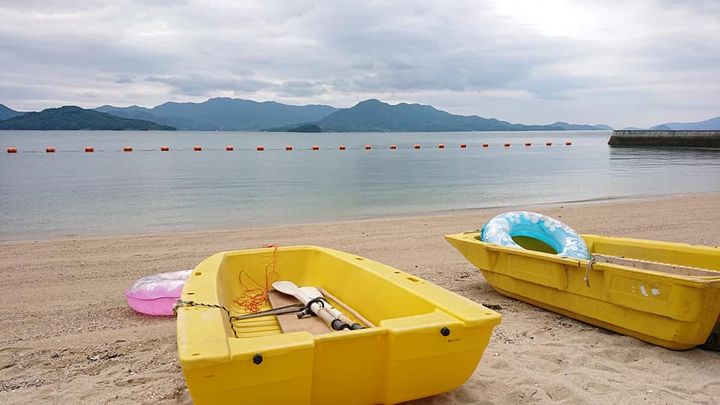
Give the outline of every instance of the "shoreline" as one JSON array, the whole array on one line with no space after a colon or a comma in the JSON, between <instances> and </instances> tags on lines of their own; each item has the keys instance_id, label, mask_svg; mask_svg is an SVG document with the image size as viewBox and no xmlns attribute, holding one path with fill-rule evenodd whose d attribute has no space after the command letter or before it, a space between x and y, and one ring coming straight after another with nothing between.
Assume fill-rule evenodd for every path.
<instances>
[{"instance_id":1,"label":"shoreline","mask_svg":"<svg viewBox=\"0 0 720 405\"><path fill-rule=\"evenodd\" d=\"M720 195L720 191L712 191L708 192L688 193L679 193L660 195L645 195L610 197L602 197L589 199L561 201L520 205L514 204L443 210L430 211L418 213L398 214L383 216L362 217L339 220L316 221L310 222L290 222L216 228L203 228L183 230L162 230L143 232L91 233L86 234L78 233L69 233L60 235L46 234L29 234L25 236L17 236L0 234L0 246L8 244L36 241L50 242L55 241L121 238L170 236L180 234L217 233L254 230L254 231L270 229L280 227L289 227L313 225L323 225L383 220L390 220L414 218L437 217L465 214L469 215L490 210L532 210L542 208L551 208L563 205L573 206L598 204L618 202L634 202L643 201L650 202L670 198L688 196L707 196Z\"/></svg>"},{"instance_id":2,"label":"shoreline","mask_svg":"<svg viewBox=\"0 0 720 405\"><path fill-rule=\"evenodd\" d=\"M86 403L131 402L170 404L191 404L178 361L174 318L142 316L129 309L122 292L135 280L148 274L192 268L215 252L259 247L267 243L320 245L356 254L408 272L478 303L493 306L504 318L495 330L479 366L464 385L450 392L412 402L416 404L569 402L574 403L713 403L720 395L720 353L696 349L680 352L668 350L574 320L500 295L485 282L483 275L443 239L443 235L475 229L503 209L494 208L436 215L291 225L246 229L183 232L149 235L4 242L0 270L0 306L6 309L0 320L0 403ZM719 246L720 192L655 198L528 207L561 220L579 232Z\"/></svg>"}]
</instances>

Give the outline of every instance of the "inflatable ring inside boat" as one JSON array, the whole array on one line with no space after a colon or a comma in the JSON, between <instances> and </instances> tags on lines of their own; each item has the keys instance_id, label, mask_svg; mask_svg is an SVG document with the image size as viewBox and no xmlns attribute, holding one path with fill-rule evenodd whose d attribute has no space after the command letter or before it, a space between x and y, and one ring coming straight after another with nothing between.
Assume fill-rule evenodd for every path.
<instances>
[{"instance_id":1,"label":"inflatable ring inside boat","mask_svg":"<svg viewBox=\"0 0 720 405\"><path fill-rule=\"evenodd\" d=\"M556 254L562 256L589 260L591 256L586 244L580 235L565 224L553 218L541 214L524 211L508 212L496 216L483 226L480 238L483 242L492 243L502 246L525 249L514 241L513 237L523 237L538 240L552 248Z\"/></svg>"}]
</instances>

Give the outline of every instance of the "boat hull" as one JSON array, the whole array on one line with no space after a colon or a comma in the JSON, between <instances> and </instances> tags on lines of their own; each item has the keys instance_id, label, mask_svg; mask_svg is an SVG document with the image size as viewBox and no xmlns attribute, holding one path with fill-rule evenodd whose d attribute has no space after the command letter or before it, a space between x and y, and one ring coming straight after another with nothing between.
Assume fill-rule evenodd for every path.
<instances>
[{"instance_id":1,"label":"boat hull","mask_svg":"<svg viewBox=\"0 0 720 405\"><path fill-rule=\"evenodd\" d=\"M179 358L191 396L196 403L292 403L296 404L353 403L395 403L449 391L464 383L475 369L489 340L492 330L501 321L498 313L407 273L358 256L329 249L309 246L273 248L217 253L196 266L183 291L182 300L224 305L233 313L233 298L244 294L239 281L241 271L254 280L262 280L269 263L274 262L274 270L280 279L323 288L360 313L376 326L360 330L336 332L314 335L304 331L282 334L274 317L245 321L231 325L223 308L187 306L178 309L177 329ZM442 334L445 327L450 334Z\"/></svg>"},{"instance_id":2,"label":"boat hull","mask_svg":"<svg viewBox=\"0 0 720 405\"><path fill-rule=\"evenodd\" d=\"M480 241L478 232L459 233L445 238L482 272L487 282L501 294L601 327L671 349L686 350L705 343L720 317L720 249L672 243L622 238L610 238L593 235L582 235L592 253L668 263L673 265L697 267L708 270L689 271L686 275L637 268L611 263L594 263L588 272L588 261L561 257L551 254L522 249L501 247Z\"/></svg>"}]
</instances>

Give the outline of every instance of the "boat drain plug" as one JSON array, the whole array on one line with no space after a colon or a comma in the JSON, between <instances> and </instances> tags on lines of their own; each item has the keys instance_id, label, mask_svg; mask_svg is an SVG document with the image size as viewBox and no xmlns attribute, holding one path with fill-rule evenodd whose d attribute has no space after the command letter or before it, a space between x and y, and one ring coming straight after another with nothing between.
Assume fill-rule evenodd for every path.
<instances>
[{"instance_id":1,"label":"boat drain plug","mask_svg":"<svg viewBox=\"0 0 720 405\"><path fill-rule=\"evenodd\" d=\"M255 354L253 357L253 363L257 365L261 364L263 362L263 358L261 354Z\"/></svg>"},{"instance_id":2,"label":"boat drain plug","mask_svg":"<svg viewBox=\"0 0 720 405\"><path fill-rule=\"evenodd\" d=\"M442 336L449 336L450 332L450 329L448 327L445 327L441 328L440 332Z\"/></svg>"}]
</instances>

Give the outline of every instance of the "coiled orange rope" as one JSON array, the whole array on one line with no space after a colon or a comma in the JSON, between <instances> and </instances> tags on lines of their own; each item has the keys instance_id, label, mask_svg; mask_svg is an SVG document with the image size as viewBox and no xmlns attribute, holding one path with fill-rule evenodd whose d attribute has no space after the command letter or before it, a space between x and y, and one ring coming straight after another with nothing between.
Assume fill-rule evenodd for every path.
<instances>
[{"instance_id":1,"label":"coiled orange rope","mask_svg":"<svg viewBox=\"0 0 720 405\"><path fill-rule=\"evenodd\" d=\"M244 271L241 271L239 275L239 281L243 291L241 296L233 300L234 303L244 309L248 312L253 313L258 312L265 303L269 302L268 293L273 282L279 280L279 275L276 271L276 267L278 254L278 244L270 244L264 246L268 248L273 247L272 261L265 267L264 277L265 277L264 283L260 283Z\"/></svg>"}]
</instances>

